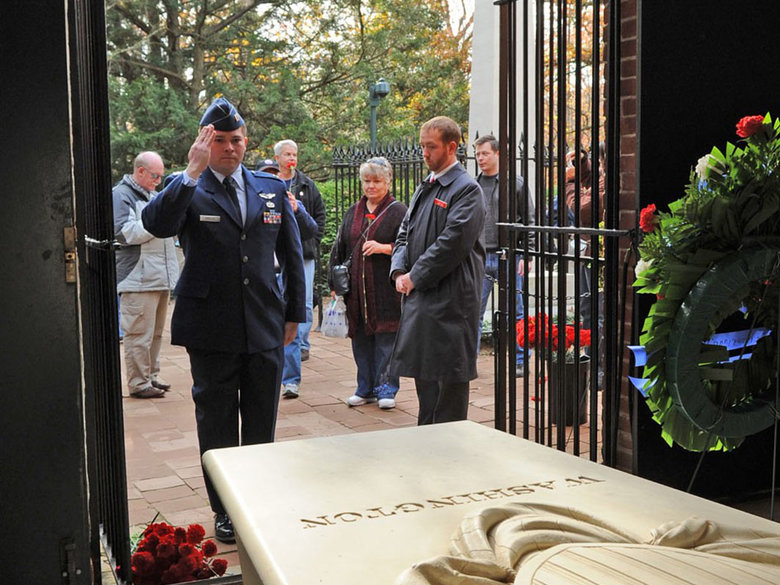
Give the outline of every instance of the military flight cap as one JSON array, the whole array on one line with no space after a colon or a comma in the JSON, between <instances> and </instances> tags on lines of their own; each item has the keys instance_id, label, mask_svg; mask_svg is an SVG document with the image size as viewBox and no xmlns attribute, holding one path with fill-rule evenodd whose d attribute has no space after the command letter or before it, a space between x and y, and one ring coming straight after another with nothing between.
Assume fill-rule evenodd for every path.
<instances>
[{"instance_id":1,"label":"military flight cap","mask_svg":"<svg viewBox=\"0 0 780 585\"><path fill-rule=\"evenodd\" d=\"M213 101L204 114L200 122L200 127L212 124L217 131L232 131L237 129L244 125L244 121L235 107L227 99L220 97Z\"/></svg>"},{"instance_id":2,"label":"military flight cap","mask_svg":"<svg viewBox=\"0 0 780 585\"><path fill-rule=\"evenodd\" d=\"M279 171L279 165L275 160L271 159L266 159L258 163L256 170L264 172L271 172L275 173Z\"/></svg>"}]
</instances>

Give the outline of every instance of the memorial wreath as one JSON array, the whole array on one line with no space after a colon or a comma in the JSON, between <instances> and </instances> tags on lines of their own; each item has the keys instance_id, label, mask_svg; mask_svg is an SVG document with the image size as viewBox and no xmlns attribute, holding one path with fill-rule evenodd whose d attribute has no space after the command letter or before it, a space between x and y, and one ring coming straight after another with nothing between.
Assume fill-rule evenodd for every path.
<instances>
[{"instance_id":1,"label":"memorial wreath","mask_svg":"<svg viewBox=\"0 0 780 585\"><path fill-rule=\"evenodd\" d=\"M640 335L646 361L640 387L666 442L694 451L735 449L748 436L771 426L776 416L778 293L778 277L780 273L780 122L769 115L744 117L737 125L738 144L727 143L724 151L716 148L699 159L682 198L670 203L668 212L659 212L653 204L640 211L640 227L643 237L639 246L640 258L636 267L638 293L656 295Z\"/></svg>"}]
</instances>

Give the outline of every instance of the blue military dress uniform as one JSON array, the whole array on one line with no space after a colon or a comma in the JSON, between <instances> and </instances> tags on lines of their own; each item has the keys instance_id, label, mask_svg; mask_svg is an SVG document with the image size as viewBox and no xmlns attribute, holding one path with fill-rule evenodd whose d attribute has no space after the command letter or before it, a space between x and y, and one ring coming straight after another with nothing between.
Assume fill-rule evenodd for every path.
<instances>
[{"instance_id":1,"label":"blue military dress uniform","mask_svg":"<svg viewBox=\"0 0 780 585\"><path fill-rule=\"evenodd\" d=\"M143 213L144 228L158 237L178 235L185 257L184 268L174 292L176 300L171 327L172 344L186 346L189 355L193 379L193 392L201 455L209 449L273 441L283 363L283 345L285 322L304 322L306 317L304 272L299 231L282 182L267 173L254 173L240 165L246 200L246 221L211 168L205 169L194 186L184 172L174 179ZM234 107L221 98L213 103L201 121L201 125L214 124L216 130L231 131L244 124ZM224 514L224 509L207 475L206 484L212 507L217 514ZM284 270L287 291L282 291L277 278L278 269ZM242 416L239 442L239 412Z\"/></svg>"}]
</instances>

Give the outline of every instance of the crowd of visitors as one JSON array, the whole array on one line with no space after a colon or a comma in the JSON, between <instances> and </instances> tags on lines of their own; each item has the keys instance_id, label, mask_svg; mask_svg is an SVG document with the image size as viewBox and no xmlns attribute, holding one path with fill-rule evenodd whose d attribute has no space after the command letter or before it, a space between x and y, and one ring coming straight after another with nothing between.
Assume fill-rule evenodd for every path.
<instances>
[{"instance_id":1,"label":"crowd of visitors","mask_svg":"<svg viewBox=\"0 0 780 585\"><path fill-rule=\"evenodd\" d=\"M212 449L273 441L280 397L297 398L301 390L301 362L309 358L315 265L325 231L326 209L316 183L298 169L298 145L291 139L276 143L273 158L262 160L252 172L243 163L250 136L242 115L226 98L218 98L207 108L189 152L186 170L166 177L163 190L156 192L165 172L162 157L151 151L137 155L132 174L125 175L114 189L117 276L128 385L131 398L161 398L171 386L159 376L159 354L162 329L172 292L175 302L171 325L171 344L184 346L189 356L200 454ZM418 425L467 419L470 380L475 378L481 319L484 312L485 242L492 242L496 218L490 214L485 234L485 210L495 208L493 193L482 195L486 185L495 184L494 166L480 162L481 174L477 181L468 174L455 156L462 137L458 124L446 117L435 117L420 127L420 143L429 174L415 191L408 208L392 196L393 168L385 157L370 158L360 166L362 197L345 212L330 254L330 266L349 266L349 291L344 294L347 322L357 373L354 393L345 400L349 407L375 403L382 409L394 409L400 376L413 377L419 402ZM204 474L208 496L215 518L215 538L225 542L234 541L233 525L208 476ZM184 252L180 276L176 245ZM492 153L497 151L493 142L481 141Z\"/></svg>"}]
</instances>

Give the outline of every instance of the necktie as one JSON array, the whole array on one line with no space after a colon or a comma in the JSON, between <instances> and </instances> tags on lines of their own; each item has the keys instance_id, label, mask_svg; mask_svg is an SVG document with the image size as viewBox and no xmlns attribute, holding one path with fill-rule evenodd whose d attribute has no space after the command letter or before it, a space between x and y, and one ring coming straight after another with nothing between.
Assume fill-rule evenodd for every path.
<instances>
[{"instance_id":1,"label":"necktie","mask_svg":"<svg viewBox=\"0 0 780 585\"><path fill-rule=\"evenodd\" d=\"M239 217L241 217L241 212L236 189L232 177L226 177L223 181L223 185L227 192L229 197L238 213Z\"/></svg>"}]
</instances>

